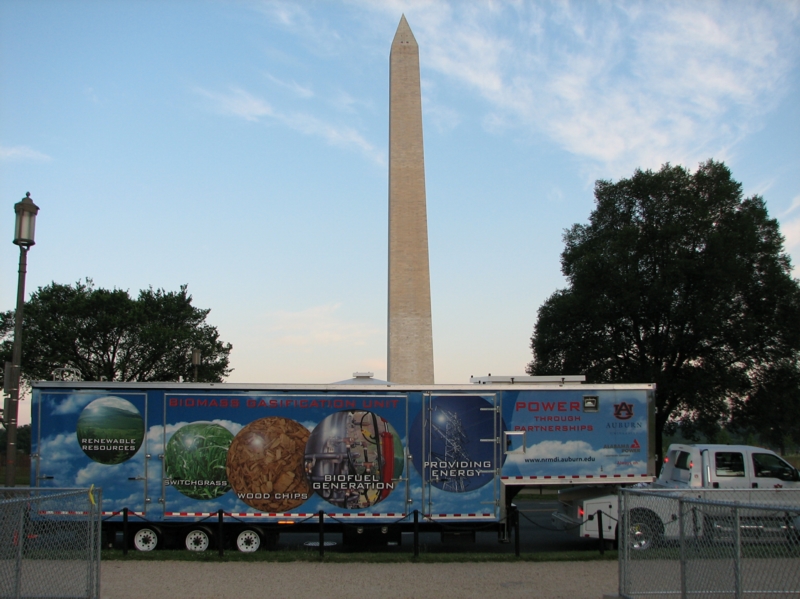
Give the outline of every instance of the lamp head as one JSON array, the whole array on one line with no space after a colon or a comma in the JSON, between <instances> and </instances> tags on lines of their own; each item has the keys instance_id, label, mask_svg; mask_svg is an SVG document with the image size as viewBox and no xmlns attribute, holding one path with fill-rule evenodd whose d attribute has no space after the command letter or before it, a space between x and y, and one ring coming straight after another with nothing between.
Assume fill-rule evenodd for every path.
<instances>
[{"instance_id":1,"label":"lamp head","mask_svg":"<svg viewBox=\"0 0 800 599\"><path fill-rule=\"evenodd\" d=\"M25 197L14 206L16 216L14 238L13 243L22 247L29 247L35 244L35 222L39 209L34 203L30 197L30 192L27 192Z\"/></svg>"}]
</instances>

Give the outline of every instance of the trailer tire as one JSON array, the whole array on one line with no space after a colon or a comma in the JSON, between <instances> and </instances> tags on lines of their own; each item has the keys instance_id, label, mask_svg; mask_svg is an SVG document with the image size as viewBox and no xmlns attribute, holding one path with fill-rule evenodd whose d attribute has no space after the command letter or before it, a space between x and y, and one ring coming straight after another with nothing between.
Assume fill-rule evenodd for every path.
<instances>
[{"instance_id":1,"label":"trailer tire","mask_svg":"<svg viewBox=\"0 0 800 599\"><path fill-rule=\"evenodd\" d=\"M133 546L137 551L148 552L154 550L162 539L161 531L153 527L143 527L136 531L133 537Z\"/></svg>"},{"instance_id":2,"label":"trailer tire","mask_svg":"<svg viewBox=\"0 0 800 599\"><path fill-rule=\"evenodd\" d=\"M213 535L209 529L205 527L192 527L187 533L185 537L185 548L190 551L201 552L205 551L211 547Z\"/></svg>"},{"instance_id":3,"label":"trailer tire","mask_svg":"<svg viewBox=\"0 0 800 599\"><path fill-rule=\"evenodd\" d=\"M262 544L263 535L257 528L245 528L239 532L236 538L236 547L240 552L247 553L258 551Z\"/></svg>"},{"instance_id":4,"label":"trailer tire","mask_svg":"<svg viewBox=\"0 0 800 599\"><path fill-rule=\"evenodd\" d=\"M653 511L639 508L631 510L629 518L630 522L628 529L628 542L631 549L638 551L649 550L662 544L664 533L664 527L663 523Z\"/></svg>"}]
</instances>

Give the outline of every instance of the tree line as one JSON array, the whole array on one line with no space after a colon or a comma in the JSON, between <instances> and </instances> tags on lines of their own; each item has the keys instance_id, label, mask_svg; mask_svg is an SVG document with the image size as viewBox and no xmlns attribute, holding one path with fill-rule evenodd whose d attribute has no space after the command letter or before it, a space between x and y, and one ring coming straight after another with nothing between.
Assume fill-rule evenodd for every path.
<instances>
[{"instance_id":1,"label":"tree line","mask_svg":"<svg viewBox=\"0 0 800 599\"><path fill-rule=\"evenodd\" d=\"M194 370L191 358L192 350L201 350L201 361L197 370L198 381L219 382L230 373L229 358L232 346L220 340L217 328L205 322L210 310L196 308L184 284L177 292L151 288L140 291L137 297L132 297L126 290L96 288L90 278L72 285L52 283L36 290L25 304L23 315L22 375L25 380L50 380L55 372L79 373L81 381L163 381L194 380ZM0 358L3 362L11 360L14 328L14 311L0 312Z\"/></svg>"}]
</instances>

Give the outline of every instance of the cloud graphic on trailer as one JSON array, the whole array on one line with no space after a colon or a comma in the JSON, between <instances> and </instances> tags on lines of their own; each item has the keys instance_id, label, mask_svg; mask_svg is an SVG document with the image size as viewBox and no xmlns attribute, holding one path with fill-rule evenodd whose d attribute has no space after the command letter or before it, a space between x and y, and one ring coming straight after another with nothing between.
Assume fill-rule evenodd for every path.
<instances>
[{"instance_id":1,"label":"cloud graphic on trailer","mask_svg":"<svg viewBox=\"0 0 800 599\"><path fill-rule=\"evenodd\" d=\"M567 468L574 474L595 474L601 465L603 474L620 473L637 473L641 468L630 465L619 466L610 462L609 454L610 450L595 449L588 443L584 441L569 441L565 442L549 440L527 447L525 454L508 454L504 467L516 466L523 472L529 473L533 469L552 469L561 471ZM592 457L596 461L590 462L552 462L546 461L535 463L528 462L527 460L539 459L546 460L554 458L583 458ZM620 457L627 455L614 451L614 454Z\"/></svg>"},{"instance_id":2,"label":"cloud graphic on trailer","mask_svg":"<svg viewBox=\"0 0 800 599\"><path fill-rule=\"evenodd\" d=\"M100 395L80 393L78 394L69 394L66 399L59 395L48 395L47 405L52 409L52 415L65 415L78 413L87 405L92 401L101 397Z\"/></svg>"},{"instance_id":3,"label":"cloud graphic on trailer","mask_svg":"<svg viewBox=\"0 0 800 599\"><path fill-rule=\"evenodd\" d=\"M44 459L39 476L51 476L47 484L60 487L75 487L75 471L78 460L84 459L85 455L78 444L74 433L59 433L54 436L43 438L39 444L39 454Z\"/></svg>"},{"instance_id":4,"label":"cloud graphic on trailer","mask_svg":"<svg viewBox=\"0 0 800 599\"><path fill-rule=\"evenodd\" d=\"M128 507L141 509L144 497L142 490L137 490L135 482L127 479L138 477L143 471L144 454L141 450L131 459L119 465L106 465L91 461L82 467L78 465L86 462L87 458L81 449L74 434L62 433L41 440L39 453L43 458L43 465L40 475L54 477L47 480L47 485L67 488L74 487L85 488L92 485L103 490L103 506L106 511ZM130 494L124 498L110 496L113 491L127 492L126 483L131 485Z\"/></svg>"}]
</instances>

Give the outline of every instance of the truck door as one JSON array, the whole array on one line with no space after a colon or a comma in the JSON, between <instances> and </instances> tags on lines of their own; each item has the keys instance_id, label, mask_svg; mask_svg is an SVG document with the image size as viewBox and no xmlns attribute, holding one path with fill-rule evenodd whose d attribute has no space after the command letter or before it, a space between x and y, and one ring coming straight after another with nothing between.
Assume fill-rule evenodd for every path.
<instances>
[{"instance_id":1,"label":"truck door","mask_svg":"<svg viewBox=\"0 0 800 599\"><path fill-rule=\"evenodd\" d=\"M726 451L712 451L713 459L709 459L708 480L712 488L748 488L748 481L745 458L744 454L740 451Z\"/></svg>"},{"instance_id":2,"label":"truck door","mask_svg":"<svg viewBox=\"0 0 800 599\"><path fill-rule=\"evenodd\" d=\"M770 453L754 452L751 455L753 474L751 478L751 487L761 489L784 488L795 488L800 487L800 483L797 479L797 473L795 469L776 455Z\"/></svg>"},{"instance_id":3,"label":"truck door","mask_svg":"<svg viewBox=\"0 0 800 599\"><path fill-rule=\"evenodd\" d=\"M440 517L453 516L457 514L479 514L483 517L496 517L498 513L499 483L498 475L501 427L499 397L492 393L477 395L441 395L428 393L423 396L422 448L423 508L425 513ZM470 500L463 499L468 494Z\"/></svg>"}]
</instances>

